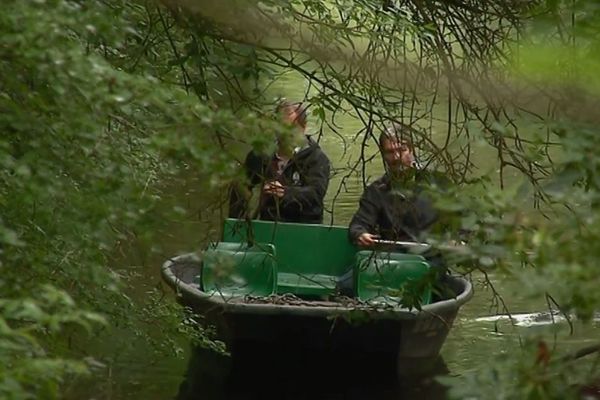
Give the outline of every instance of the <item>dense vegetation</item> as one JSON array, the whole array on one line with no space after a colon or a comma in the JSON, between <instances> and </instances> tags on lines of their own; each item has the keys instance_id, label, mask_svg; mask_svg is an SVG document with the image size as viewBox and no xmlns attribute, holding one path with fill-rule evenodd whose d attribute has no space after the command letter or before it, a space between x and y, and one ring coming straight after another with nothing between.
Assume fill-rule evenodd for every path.
<instances>
[{"instance_id":1,"label":"dense vegetation","mask_svg":"<svg viewBox=\"0 0 600 400\"><path fill-rule=\"evenodd\" d=\"M0 398L59 398L63 378L87 371L86 360L58 349L65 332L80 334L103 325L131 324L147 319L149 306L160 323L207 341L205 333L186 328L186 317L159 300L137 305L127 296L129 271L114 264L114 256L133 243L152 243L157 228L183 209L168 193L186 173L200 174L215 208L219 210L224 186L237 175L236 148L268 149L275 122L263 114L273 105L266 89L282 73L290 70L306 78L311 112L325 130L340 134L346 146L361 149L335 172L339 185L329 190L343 190L344 180L358 176L366 180L365 167L375 151L372 142L379 126L394 119L410 124L424 161L444 170L459 185L457 191L440 199L439 207L461 213L454 225L472 231L469 255L483 272L497 271L522 282L525 294L548 299L548 304L569 316L590 320L600 303L597 285L600 229L598 209L600 191L597 122L600 8L592 1L374 1L370 0L227 2L211 1L7 0L0 19ZM565 398L599 371L582 373L559 348L535 364L543 338L531 338L520 351L452 384L456 396L523 398ZM342 135L336 122L340 115L351 115L363 125L352 135Z\"/></svg>"}]
</instances>

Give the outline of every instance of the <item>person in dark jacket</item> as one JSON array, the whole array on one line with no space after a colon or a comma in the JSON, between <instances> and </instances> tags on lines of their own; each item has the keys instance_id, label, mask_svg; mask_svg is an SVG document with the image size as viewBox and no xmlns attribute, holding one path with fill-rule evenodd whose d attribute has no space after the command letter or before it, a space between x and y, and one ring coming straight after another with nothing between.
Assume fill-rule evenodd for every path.
<instances>
[{"instance_id":1,"label":"person in dark jacket","mask_svg":"<svg viewBox=\"0 0 600 400\"><path fill-rule=\"evenodd\" d=\"M405 125L393 124L382 132L378 140L386 171L384 175L366 187L361 197L358 209L350 221L348 234L350 241L362 248L372 248L377 245L378 240L410 242L423 242L426 234L439 220L439 215L434 206L433 201L426 193L425 188L430 184L448 185L447 179L441 175L422 168L416 158L414 149ZM350 296L354 296L353 278L354 270L353 266L337 280L340 293ZM444 257L436 250L421 253L440 275L447 269ZM395 246L386 245L387 250L394 250Z\"/></svg>"},{"instance_id":2,"label":"person in dark jacket","mask_svg":"<svg viewBox=\"0 0 600 400\"><path fill-rule=\"evenodd\" d=\"M433 203L424 190L429 184L448 184L445 180L439 175L421 168L415 157L413 146L404 127L398 124L394 124L381 134L379 141L380 148L386 169L386 173L367 187L361 197L358 210L354 215L349 226L350 241L362 247L368 247L374 245L377 239L400 241L420 242L423 238L423 234L438 221L438 213L434 208Z\"/></svg>"},{"instance_id":3,"label":"person in dark jacket","mask_svg":"<svg viewBox=\"0 0 600 400\"><path fill-rule=\"evenodd\" d=\"M247 175L247 185L241 188L234 186L231 191L229 217L236 218L247 218L287 222L310 223L322 223L324 211L324 197L328 188L331 165L327 156L316 142L306 134L306 110L301 103L281 102L275 111L282 117L284 122L290 124L295 128L291 140L282 136L278 138L278 147L276 152L270 156L261 155L251 150L247 155L244 164ZM261 193L259 198L258 215L253 215L248 208L249 195L255 185L261 185Z\"/></svg>"}]
</instances>

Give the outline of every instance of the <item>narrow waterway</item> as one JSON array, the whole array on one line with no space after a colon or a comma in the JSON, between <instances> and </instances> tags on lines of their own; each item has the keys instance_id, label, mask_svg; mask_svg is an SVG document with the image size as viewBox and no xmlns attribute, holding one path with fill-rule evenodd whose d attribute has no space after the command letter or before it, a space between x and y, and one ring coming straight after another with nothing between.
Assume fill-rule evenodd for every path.
<instances>
[{"instance_id":1,"label":"narrow waterway","mask_svg":"<svg viewBox=\"0 0 600 400\"><path fill-rule=\"evenodd\" d=\"M158 355L136 336L134 326L106 329L89 344L88 353L105 355L91 377L83 383L75 382L68 388L69 398L106 399L223 399L227 398L244 399L280 398L309 399L367 398L372 399L441 399L445 397L444 388L429 377L399 382L389 377L389 365L380 360L366 360L357 365L348 365L342 355L336 360L322 358L319 354L295 353L293 347L286 353L257 349L249 354L246 368L229 373L229 358L209 351L191 348L185 337L180 337L177 345L182 349L178 354ZM575 324L574 334L570 334L567 322L558 317L552 318L543 299L527 299L521 295L519 284L493 275L489 277L495 291L478 275L472 275L475 291L473 299L462 308L442 350L442 358L435 372L444 375L456 375L485 366L492 355L519 350L519 338L540 333L552 333L555 340L568 348L578 348L598 338L598 325L585 327ZM219 226L207 225L207 221L218 221L220 215L203 207L203 182L196 181L191 170L191 178L186 188L174 194L188 213L179 221L173 221L162 235L161 253L137 251L122 260L122 269L136 274L135 287L130 296L142 299L150 289L162 285L159 271L162 263L171 256L199 249L207 240L216 238ZM325 130L319 142L336 168L327 195L327 223L346 226L357 207L363 183L359 173L349 173L347 167L356 160L352 139L361 128L359 121L340 118L339 123L343 138ZM291 79L271 90L292 100L304 96L305 83ZM514 324L496 307L495 290L501 294L511 312ZM381 160L376 157L367 167L368 176L377 177L382 171ZM162 301L174 301L172 294L167 291ZM158 325L155 329L159 339L161 329ZM374 154L377 150L372 146L367 150ZM309 131L317 128L309 124Z\"/></svg>"}]
</instances>

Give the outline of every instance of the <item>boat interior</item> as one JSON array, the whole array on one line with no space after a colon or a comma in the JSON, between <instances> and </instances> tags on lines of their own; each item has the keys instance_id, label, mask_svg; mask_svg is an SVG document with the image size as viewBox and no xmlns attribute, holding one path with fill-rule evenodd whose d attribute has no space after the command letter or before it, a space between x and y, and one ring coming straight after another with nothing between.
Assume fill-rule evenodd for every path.
<instances>
[{"instance_id":1,"label":"boat interior","mask_svg":"<svg viewBox=\"0 0 600 400\"><path fill-rule=\"evenodd\" d=\"M202 252L202 266L198 282L200 289L208 294L229 297L251 296L262 297L277 295L292 295L305 300L327 300L334 296L345 295L369 302L398 302L407 296L418 297L419 304L429 304L432 300L432 279L426 278L432 275L432 267L422 255L381 248L373 250L361 250L349 241L347 227L331 225L288 223L252 220L225 219L223 226L221 240L209 243Z\"/></svg>"}]
</instances>

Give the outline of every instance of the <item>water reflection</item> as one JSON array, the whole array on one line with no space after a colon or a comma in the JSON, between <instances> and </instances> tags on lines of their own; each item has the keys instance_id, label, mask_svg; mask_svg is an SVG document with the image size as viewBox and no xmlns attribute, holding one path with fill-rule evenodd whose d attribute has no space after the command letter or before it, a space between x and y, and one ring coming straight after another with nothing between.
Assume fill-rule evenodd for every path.
<instances>
[{"instance_id":1,"label":"water reflection","mask_svg":"<svg viewBox=\"0 0 600 400\"><path fill-rule=\"evenodd\" d=\"M323 353L301 349L281 349L245 348L235 359L201 348L195 348L192 352L186 374L175 399L180 400L201 399L205 400L298 399L433 399L446 399L446 389L433 378L436 376L448 374L448 369L441 358L432 371L424 376L398 378L394 373L394 358L389 357Z\"/></svg>"},{"instance_id":2,"label":"water reflection","mask_svg":"<svg viewBox=\"0 0 600 400\"><path fill-rule=\"evenodd\" d=\"M544 325L552 325L569 321L573 321L576 320L576 315L571 315L565 316L564 314L555 310L551 312L547 311L530 313L504 314L495 315L475 318L474 321L479 322L488 322L507 321L512 322L515 326L530 327ZM600 313L596 313L592 320L595 322L600 322Z\"/></svg>"}]
</instances>

